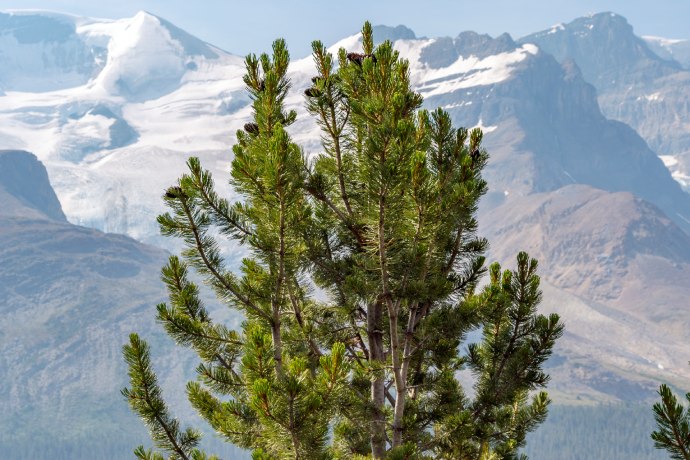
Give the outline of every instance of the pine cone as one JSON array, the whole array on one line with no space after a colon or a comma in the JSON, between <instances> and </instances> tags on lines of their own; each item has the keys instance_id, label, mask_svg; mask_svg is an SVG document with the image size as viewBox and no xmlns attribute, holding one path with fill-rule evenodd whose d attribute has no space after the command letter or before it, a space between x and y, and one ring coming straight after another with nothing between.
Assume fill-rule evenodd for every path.
<instances>
[{"instance_id":1,"label":"pine cone","mask_svg":"<svg viewBox=\"0 0 690 460\"><path fill-rule=\"evenodd\" d=\"M244 129L247 133L255 135L259 133L259 128L257 124L255 123L247 123L244 125Z\"/></svg>"},{"instance_id":2,"label":"pine cone","mask_svg":"<svg viewBox=\"0 0 690 460\"><path fill-rule=\"evenodd\" d=\"M371 58L374 64L377 62L376 57L372 54L351 53L353 52L346 54L347 59L355 63L360 66L361 66L365 58Z\"/></svg>"},{"instance_id":3,"label":"pine cone","mask_svg":"<svg viewBox=\"0 0 690 460\"><path fill-rule=\"evenodd\" d=\"M347 59L356 64L360 66L362 65L362 62L364 58L364 55L360 53L356 53L352 52L346 55Z\"/></svg>"},{"instance_id":4,"label":"pine cone","mask_svg":"<svg viewBox=\"0 0 690 460\"><path fill-rule=\"evenodd\" d=\"M306 95L306 96L311 98L318 97L322 94L321 93L317 88L312 87L305 90L304 94Z\"/></svg>"},{"instance_id":5,"label":"pine cone","mask_svg":"<svg viewBox=\"0 0 690 460\"><path fill-rule=\"evenodd\" d=\"M187 196L179 186L174 186L169 188L166 192L165 196L170 199L181 198L187 198Z\"/></svg>"}]
</instances>

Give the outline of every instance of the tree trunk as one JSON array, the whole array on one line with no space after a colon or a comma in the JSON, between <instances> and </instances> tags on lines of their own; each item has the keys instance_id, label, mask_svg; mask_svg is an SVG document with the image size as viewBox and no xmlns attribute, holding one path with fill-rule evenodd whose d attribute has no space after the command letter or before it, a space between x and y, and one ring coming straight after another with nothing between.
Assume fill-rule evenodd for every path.
<instances>
[{"instance_id":1,"label":"tree trunk","mask_svg":"<svg viewBox=\"0 0 690 460\"><path fill-rule=\"evenodd\" d=\"M381 329L382 309L382 304L379 302L367 305L367 333L369 345L371 363L375 370L375 376L371 382L371 390L372 412L370 422L370 439L373 459L381 459L385 457L386 451L385 416L384 410L385 396L385 387L383 333Z\"/></svg>"},{"instance_id":2,"label":"tree trunk","mask_svg":"<svg viewBox=\"0 0 690 460\"><path fill-rule=\"evenodd\" d=\"M391 334L392 352L394 360L394 371L396 387L396 401L394 409L393 430L393 448L403 444L403 422L405 405L408 394L408 389L407 384L412 352L412 336L413 338L416 319L416 308L410 311L408 319L402 353L402 357L398 355L400 344L397 329L397 305L393 310L393 314L389 315L391 319Z\"/></svg>"},{"instance_id":3,"label":"tree trunk","mask_svg":"<svg viewBox=\"0 0 690 460\"><path fill-rule=\"evenodd\" d=\"M272 329L272 335L274 351L274 359L277 375L281 378L283 374L282 363L282 341L280 327L280 318L278 310L274 310Z\"/></svg>"}]
</instances>

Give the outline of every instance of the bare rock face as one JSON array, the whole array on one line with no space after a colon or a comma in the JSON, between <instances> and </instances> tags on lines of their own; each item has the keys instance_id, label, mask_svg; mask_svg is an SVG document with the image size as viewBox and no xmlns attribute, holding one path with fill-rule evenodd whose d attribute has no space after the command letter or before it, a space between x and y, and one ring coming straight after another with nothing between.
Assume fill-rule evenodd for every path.
<instances>
[{"instance_id":1,"label":"bare rock face","mask_svg":"<svg viewBox=\"0 0 690 460\"><path fill-rule=\"evenodd\" d=\"M458 125L483 127L485 132L485 146L492 156L484 173L491 190L486 203L502 203L508 195L523 195L554 190L570 184L585 184L610 192L628 191L658 206L679 226L690 234L690 195L684 193L662 162L635 131L623 123L607 119L600 111L595 88L585 81L578 65L571 59L560 64L550 55L540 50L513 66L511 77L493 83L431 96L424 103L429 107L445 106ZM505 41L499 37L486 45L500 48ZM470 57L471 46L467 52L460 48L458 52Z\"/></svg>"},{"instance_id":2,"label":"bare rock face","mask_svg":"<svg viewBox=\"0 0 690 460\"><path fill-rule=\"evenodd\" d=\"M519 43L535 43L558 60L563 61L569 58L574 60L582 70L585 79L601 91L610 88L617 88L626 83L638 83L641 75L648 81L677 72L682 67L676 62L662 59L649 49L645 41L635 35L632 27L625 18L614 13L606 12L576 19L569 23L555 26L548 30L538 32L519 39Z\"/></svg>"},{"instance_id":3,"label":"bare rock face","mask_svg":"<svg viewBox=\"0 0 690 460\"><path fill-rule=\"evenodd\" d=\"M38 214L51 219L65 222L66 219L59 202L49 182L46 169L33 154L24 151L10 150L0 150L0 195L2 202L0 209L0 216L4 215L17 214L21 212L27 215Z\"/></svg>"}]
</instances>

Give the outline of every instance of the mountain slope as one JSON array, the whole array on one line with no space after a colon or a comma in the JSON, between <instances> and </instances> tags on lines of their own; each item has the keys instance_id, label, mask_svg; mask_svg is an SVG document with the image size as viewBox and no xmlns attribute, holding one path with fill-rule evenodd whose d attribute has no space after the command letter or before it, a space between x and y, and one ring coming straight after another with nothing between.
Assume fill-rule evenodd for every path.
<instances>
[{"instance_id":1,"label":"mountain slope","mask_svg":"<svg viewBox=\"0 0 690 460\"><path fill-rule=\"evenodd\" d=\"M35 156L27 152L7 150L0 150L0 197L3 204L1 212L7 215L43 216L58 221L67 222L59 202L48 180L47 172L42 164L37 160Z\"/></svg>"},{"instance_id":2,"label":"mountain slope","mask_svg":"<svg viewBox=\"0 0 690 460\"><path fill-rule=\"evenodd\" d=\"M183 350L176 350L173 358L164 355L171 351L171 344L154 321L155 305L165 297L158 273L167 256L162 250L139 243L126 236L108 234L66 223L42 165L31 153L17 151L0 151L0 255L0 370L4 383L0 388L0 449L6 459L126 458L136 445L148 440L144 427L128 409L118 391L127 383L126 368L120 353L130 331L138 331L154 344L155 363L168 396L175 402L176 413L189 421L192 412L178 383L192 377L195 360Z\"/></svg>"},{"instance_id":3,"label":"mountain slope","mask_svg":"<svg viewBox=\"0 0 690 460\"><path fill-rule=\"evenodd\" d=\"M606 119L600 112L594 90L581 76L576 66L567 63L561 66L549 55L530 44L520 46L504 35L494 39L472 33L463 33L456 39L397 41L396 45L411 62L411 76L429 108L441 106L448 110L458 124L466 126L483 126L486 133L486 145L492 156L485 174L494 194L490 202L500 202L511 196L553 190L569 184L580 183L611 191L629 191L659 206L679 225L690 233L690 197L682 191L662 163L633 130L621 123ZM439 55L449 55L455 60L441 63Z\"/></svg>"},{"instance_id":4,"label":"mountain slope","mask_svg":"<svg viewBox=\"0 0 690 460\"><path fill-rule=\"evenodd\" d=\"M33 151L47 165L55 188L70 222L113 232L126 233L141 240L159 241L154 217L161 209L160 194L179 174L187 157L193 153L212 163L229 164L227 135L242 124L232 125L232 114L248 105L241 78L244 68L242 59L223 52L195 38L166 21L143 11L132 18L115 21L99 20L38 12L15 12L3 16L6 20L0 22L0 56L39 61L46 55L44 68L24 67L11 60L0 68L0 88L10 92L0 99L0 147ZM46 91L42 83L32 83L33 76L59 81L60 75L73 72L74 62L82 63L85 70L80 77ZM32 31L32 43L26 43L16 38L20 26ZM75 62L60 61L60 56L69 56ZM47 27L46 37L39 34L42 27ZM13 86L15 81L24 82L22 87ZM87 51L75 53L74 47ZM1 72L15 72L12 77Z\"/></svg>"},{"instance_id":5,"label":"mountain slope","mask_svg":"<svg viewBox=\"0 0 690 460\"><path fill-rule=\"evenodd\" d=\"M653 397L659 379L685 387L690 379L689 361L690 319L687 308L690 295L690 238L656 207L628 193L611 193L580 185L571 185L549 193L540 193L520 198L481 214L480 221L484 233L492 243L491 257L509 264L521 248L541 262L540 274L545 283L545 307L561 314L566 325L566 335L557 346L552 388L556 389L559 399L569 401L591 398L593 390L598 400L610 401L647 399Z\"/></svg>"}]
</instances>

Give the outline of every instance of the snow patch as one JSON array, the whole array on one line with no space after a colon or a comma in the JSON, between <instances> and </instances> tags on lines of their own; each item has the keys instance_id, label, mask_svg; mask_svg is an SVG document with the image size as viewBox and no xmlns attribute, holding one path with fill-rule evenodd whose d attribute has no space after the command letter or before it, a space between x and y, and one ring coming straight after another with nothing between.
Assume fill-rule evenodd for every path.
<instances>
[{"instance_id":1,"label":"snow patch","mask_svg":"<svg viewBox=\"0 0 690 460\"><path fill-rule=\"evenodd\" d=\"M560 31L566 30L565 29L565 25L562 23L558 23L550 28L550 30L546 33L549 34L554 34Z\"/></svg>"},{"instance_id":2,"label":"snow patch","mask_svg":"<svg viewBox=\"0 0 690 460\"><path fill-rule=\"evenodd\" d=\"M336 63L339 49L344 48L348 53L351 52L359 53L363 52L362 35L360 32L351 36L344 38L327 48L327 52L333 55ZM311 55L301 59L292 61L290 62L290 71L294 74L305 74L312 75L316 71L313 58Z\"/></svg>"},{"instance_id":3,"label":"snow patch","mask_svg":"<svg viewBox=\"0 0 690 460\"><path fill-rule=\"evenodd\" d=\"M110 143L110 129L116 120L100 115L88 114L78 119L70 119L61 129L61 136L63 140L55 146L55 155L65 160L72 162L78 162L84 158L85 154L104 148Z\"/></svg>"},{"instance_id":4,"label":"snow patch","mask_svg":"<svg viewBox=\"0 0 690 460\"><path fill-rule=\"evenodd\" d=\"M673 39L655 36L649 35L645 35L641 37L646 41L653 42L663 47L675 45L681 43L688 42L688 39Z\"/></svg>"},{"instance_id":5,"label":"snow patch","mask_svg":"<svg viewBox=\"0 0 690 460\"><path fill-rule=\"evenodd\" d=\"M419 60L420 51L434 40L401 40L395 43L401 55L410 61L411 82L424 97L428 97L451 93L457 90L479 86L486 86L502 82L511 77L514 66L523 61L530 55L538 54L538 46L531 44L525 44L521 47L509 52L501 53L481 59L475 56L464 57L460 56L455 62L446 67L435 69L430 68Z\"/></svg>"},{"instance_id":6,"label":"snow patch","mask_svg":"<svg viewBox=\"0 0 690 460\"><path fill-rule=\"evenodd\" d=\"M483 123L482 119L480 118L475 127L475 128L479 128L482 130L483 134L486 134L492 132L496 130L498 126L485 126Z\"/></svg>"},{"instance_id":7,"label":"snow patch","mask_svg":"<svg viewBox=\"0 0 690 460\"><path fill-rule=\"evenodd\" d=\"M112 94L134 95L153 91L157 93L169 91L171 85L178 84L185 72L184 51L182 45L171 37L169 32L156 17L141 11L123 28L113 35L108 44L108 60L98 79L99 84Z\"/></svg>"},{"instance_id":8,"label":"snow patch","mask_svg":"<svg viewBox=\"0 0 690 460\"><path fill-rule=\"evenodd\" d=\"M659 157L662 161L666 167L670 167L674 166L678 164L678 161L674 156L670 155L659 155Z\"/></svg>"},{"instance_id":9,"label":"snow patch","mask_svg":"<svg viewBox=\"0 0 690 460\"><path fill-rule=\"evenodd\" d=\"M681 184L682 188L686 190L686 191L690 191L690 175L684 173L679 171L675 171L671 173L674 180L675 180Z\"/></svg>"},{"instance_id":10,"label":"snow patch","mask_svg":"<svg viewBox=\"0 0 690 460\"><path fill-rule=\"evenodd\" d=\"M473 101L460 101L462 102L447 104L441 107L445 110L453 109L467 106L471 106L473 103Z\"/></svg>"}]
</instances>

